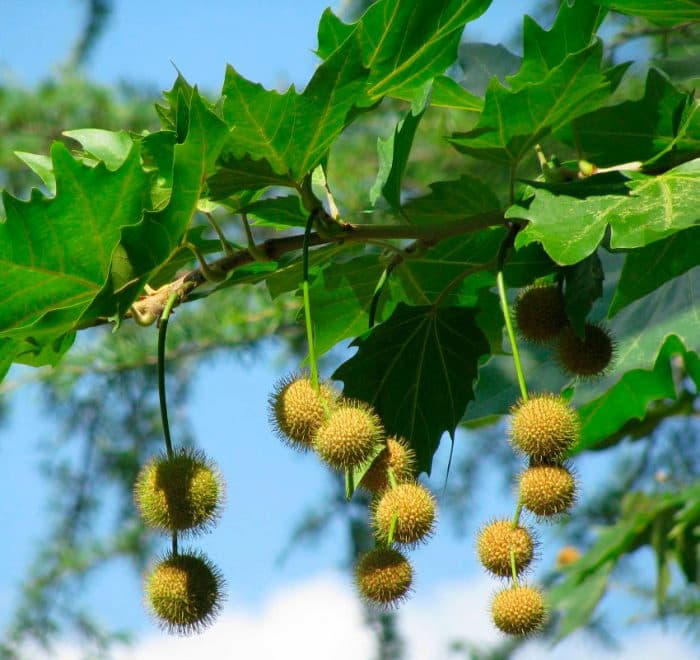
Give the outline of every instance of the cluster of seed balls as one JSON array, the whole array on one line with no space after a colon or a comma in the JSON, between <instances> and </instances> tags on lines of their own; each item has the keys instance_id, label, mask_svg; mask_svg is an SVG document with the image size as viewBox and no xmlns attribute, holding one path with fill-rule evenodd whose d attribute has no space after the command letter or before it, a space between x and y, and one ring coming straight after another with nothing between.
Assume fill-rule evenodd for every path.
<instances>
[{"instance_id":1,"label":"cluster of seed balls","mask_svg":"<svg viewBox=\"0 0 700 660\"><path fill-rule=\"evenodd\" d=\"M270 420L282 440L295 449L304 451L313 449L320 459L334 470L352 470L364 474L357 485L374 495L371 507L371 522L375 535L376 547L361 556L356 566L355 575L358 592L368 602L383 609L395 606L407 596L413 582L413 569L405 554L395 546L410 548L429 538L433 530L436 518L436 503L431 493L415 480L414 453L401 438L387 437L380 420L373 408L365 403L346 399L324 383L316 390L309 378L298 376L281 380L270 400Z\"/></svg>"},{"instance_id":2,"label":"cluster of seed balls","mask_svg":"<svg viewBox=\"0 0 700 660\"><path fill-rule=\"evenodd\" d=\"M210 529L220 515L224 496L224 484L219 470L201 451L185 448L154 458L141 469L134 486L134 499L144 522L148 527L173 537L197 535ZM186 635L197 632L211 623L220 609L224 594L223 578L217 567L202 553L195 550L177 551L175 543L173 549L157 559L145 578L145 599L148 608L162 627L170 632Z\"/></svg>"},{"instance_id":3,"label":"cluster of seed balls","mask_svg":"<svg viewBox=\"0 0 700 660\"><path fill-rule=\"evenodd\" d=\"M510 431L510 439L514 449L528 458L528 467L518 476L518 505L541 519L549 519L569 511L576 497L576 480L564 458L578 440L580 433L580 422L577 414L561 396L551 393L541 393L519 402L513 407ZM512 579L512 584L496 593L490 606L494 624L506 634L527 635L539 629L546 620L547 610L543 593L535 587L520 584L518 579L530 566L535 554L537 543L531 530L519 523L519 512L513 520L498 519L485 526L479 533L477 547L480 562L489 572L497 577ZM609 366L614 352L614 343L609 333L601 326L586 324L583 339L571 328L565 309L565 301L558 287L548 285L526 288L516 299L514 312L520 335L526 340L539 343L554 342L559 362L567 373L584 378L599 375Z\"/></svg>"}]
</instances>

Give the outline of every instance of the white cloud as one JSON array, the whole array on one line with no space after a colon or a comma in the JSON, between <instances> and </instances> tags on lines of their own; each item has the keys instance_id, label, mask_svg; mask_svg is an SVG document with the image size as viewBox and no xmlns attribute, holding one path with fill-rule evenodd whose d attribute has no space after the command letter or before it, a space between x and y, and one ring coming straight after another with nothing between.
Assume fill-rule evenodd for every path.
<instances>
[{"instance_id":1,"label":"white cloud","mask_svg":"<svg viewBox=\"0 0 700 660\"><path fill-rule=\"evenodd\" d=\"M374 638L363 624L363 612L347 582L336 575L321 575L295 585L286 585L270 596L259 610L254 611L235 604L228 606L215 625L199 636L180 638L156 632L143 638L132 647L115 653L115 660L270 660L372 660L374 656ZM463 639L484 649L503 638L491 625L487 605L494 590L494 583L480 576L470 581L452 582L417 594L401 609L399 625L406 641L407 660L453 660L460 656L449 654L449 642ZM619 652L602 648L583 635L574 635L554 648L533 640L515 654L516 660L658 660L662 658L677 660L692 660L698 656L688 642L674 635L648 627L644 632L628 637ZM66 646L50 655L51 660L80 660L80 648ZM32 654L38 660L49 660L48 656Z\"/></svg>"}]
</instances>

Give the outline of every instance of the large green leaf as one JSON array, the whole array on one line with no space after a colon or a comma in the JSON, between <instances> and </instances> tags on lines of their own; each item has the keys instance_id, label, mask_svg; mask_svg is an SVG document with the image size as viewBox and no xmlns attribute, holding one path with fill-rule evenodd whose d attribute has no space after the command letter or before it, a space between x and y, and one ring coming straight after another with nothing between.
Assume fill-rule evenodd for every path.
<instances>
[{"instance_id":1,"label":"large green leaf","mask_svg":"<svg viewBox=\"0 0 700 660\"><path fill-rule=\"evenodd\" d=\"M599 256L595 252L584 260L574 265L564 269L565 287L564 293L566 304L566 313L573 326L582 336L586 319L595 301L602 296L603 288L604 273Z\"/></svg>"},{"instance_id":2,"label":"large green leaf","mask_svg":"<svg viewBox=\"0 0 700 660\"><path fill-rule=\"evenodd\" d=\"M51 151L57 186L56 196L49 200L35 191L27 203L3 193L3 200L7 214L6 222L0 224L0 261L3 271L3 287L0 296L0 334L26 335L44 332L58 334L71 328L104 285L108 277L113 254L118 244L122 228L137 223L141 218L147 186L147 178L140 165L138 146L133 144L125 162L115 171L109 171L103 163L91 168L74 160L62 144L55 142Z\"/></svg>"},{"instance_id":3,"label":"large green leaf","mask_svg":"<svg viewBox=\"0 0 700 660\"><path fill-rule=\"evenodd\" d=\"M582 260L597 248L609 225L611 229L610 245L614 248L638 248L671 235L696 223L698 219L697 210L700 203L700 158L672 169L658 176L630 172L630 180L625 183L626 194L619 194L619 184L610 184L617 194L604 194L604 189L587 197L566 195L568 186L580 193L579 182L550 187L539 183L528 208L516 204L507 211L506 216L529 220L528 226L518 234L516 245L521 246L533 241L539 241L551 257L560 264L572 264Z\"/></svg>"},{"instance_id":4,"label":"large green leaf","mask_svg":"<svg viewBox=\"0 0 700 660\"><path fill-rule=\"evenodd\" d=\"M695 0L656 0L652 3L648 0L595 0L597 4L604 6L629 15L642 17L657 25L669 26L681 23L700 20L700 4Z\"/></svg>"},{"instance_id":5,"label":"large green leaf","mask_svg":"<svg viewBox=\"0 0 700 660\"><path fill-rule=\"evenodd\" d=\"M294 194L281 197L272 197L253 201L243 206L240 210L246 212L251 215L257 225L273 227L277 229L287 229L291 227L305 227L308 214L302 207L299 197Z\"/></svg>"},{"instance_id":6,"label":"large green leaf","mask_svg":"<svg viewBox=\"0 0 700 660\"><path fill-rule=\"evenodd\" d=\"M319 55L326 57L341 43L344 48L349 35L360 44L363 64L371 71L365 90L365 104L370 105L388 94L408 99L428 81L438 74L443 73L455 60L458 46L465 24L481 15L488 7L492 0L380 0L371 5L359 21L352 26L344 24L327 10L324 14L319 29Z\"/></svg>"},{"instance_id":7,"label":"large green leaf","mask_svg":"<svg viewBox=\"0 0 700 660\"><path fill-rule=\"evenodd\" d=\"M298 182L319 163L333 142L346 126L349 114L363 92L368 73L362 64L358 44L351 40L337 50L318 68L302 94L298 94L293 86L283 94L269 90L244 78L229 65L222 92L224 96L223 113L231 131L225 154L225 158L239 160L247 156L255 160L264 159L275 174L287 176Z\"/></svg>"},{"instance_id":8,"label":"large green leaf","mask_svg":"<svg viewBox=\"0 0 700 660\"><path fill-rule=\"evenodd\" d=\"M542 137L568 123L574 118L600 106L610 94L610 82L601 68L602 47L600 43L596 43L587 48L568 56L557 66L551 69L540 82L526 85L515 90L506 87L494 78L487 88L483 111L475 127L466 133L454 133L450 141L461 152L509 165L517 164Z\"/></svg>"},{"instance_id":9,"label":"large green leaf","mask_svg":"<svg viewBox=\"0 0 700 660\"><path fill-rule=\"evenodd\" d=\"M483 100L467 90L450 77L442 75L435 78L432 89L430 100L431 106L451 108L472 112L481 112L483 109Z\"/></svg>"},{"instance_id":10,"label":"large green leaf","mask_svg":"<svg viewBox=\"0 0 700 660\"><path fill-rule=\"evenodd\" d=\"M473 384L476 379L478 360L490 351L488 342L476 324L474 311L463 307L410 307L400 303L389 319L355 341L357 353L337 369L332 378L345 382L344 395L366 401L374 406L389 433L404 436L416 450L418 471L430 472L432 458L445 431L453 435L468 403L473 397Z\"/></svg>"},{"instance_id":11,"label":"large green leaf","mask_svg":"<svg viewBox=\"0 0 700 660\"><path fill-rule=\"evenodd\" d=\"M680 92L662 75L653 68L648 73L644 95L640 100L626 101L617 105L599 109L574 120L569 138L583 156L601 168L632 161L655 161L655 168L659 169L661 157L664 164L674 164L697 157L700 153L700 104L689 94Z\"/></svg>"},{"instance_id":12,"label":"large green leaf","mask_svg":"<svg viewBox=\"0 0 700 660\"><path fill-rule=\"evenodd\" d=\"M681 275L696 266L700 265L700 250L688 247L700 245L700 227L693 227L678 232L667 238L644 247L631 251L627 254L614 296L608 312L610 318L628 305L651 293L667 281Z\"/></svg>"},{"instance_id":13,"label":"large green leaf","mask_svg":"<svg viewBox=\"0 0 700 660\"><path fill-rule=\"evenodd\" d=\"M459 63L464 73L459 78L460 84L470 92L479 96L483 96L491 79L495 77L502 81L509 75L514 74L521 66L522 58L512 53L501 44L496 45L485 43L473 43L467 42L461 44L459 48Z\"/></svg>"}]
</instances>

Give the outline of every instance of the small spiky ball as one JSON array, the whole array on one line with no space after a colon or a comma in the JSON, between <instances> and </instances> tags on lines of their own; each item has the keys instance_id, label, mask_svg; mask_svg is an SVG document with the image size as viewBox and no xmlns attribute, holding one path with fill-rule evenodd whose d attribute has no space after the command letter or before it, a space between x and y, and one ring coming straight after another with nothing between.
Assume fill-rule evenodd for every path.
<instances>
[{"instance_id":1,"label":"small spiky ball","mask_svg":"<svg viewBox=\"0 0 700 660\"><path fill-rule=\"evenodd\" d=\"M515 447L537 462L555 462L561 459L578 440L580 431L580 422L577 414L561 397L554 394L546 393L533 396L527 401L521 401L513 408L510 432L512 442Z\"/></svg>"},{"instance_id":2,"label":"small spiky ball","mask_svg":"<svg viewBox=\"0 0 700 660\"><path fill-rule=\"evenodd\" d=\"M511 586L496 593L491 605L491 611L494 624L502 631L511 635L528 635L540 629L545 622L547 614L545 601L543 595L538 589L527 586Z\"/></svg>"},{"instance_id":3,"label":"small spiky ball","mask_svg":"<svg viewBox=\"0 0 700 660\"><path fill-rule=\"evenodd\" d=\"M281 439L294 448L303 451L308 450L311 446L315 434L335 405L337 398L337 393L328 385L322 383L318 394L309 378L297 376L285 378L278 382L269 401L269 416L270 422Z\"/></svg>"},{"instance_id":4,"label":"small spiky ball","mask_svg":"<svg viewBox=\"0 0 700 660\"><path fill-rule=\"evenodd\" d=\"M147 605L158 621L160 626L169 632L184 635L195 633L213 622L221 606L224 586L222 577L218 569L202 554L188 552L179 554L169 553L158 562L145 580L145 596Z\"/></svg>"},{"instance_id":5,"label":"small spiky ball","mask_svg":"<svg viewBox=\"0 0 700 660\"><path fill-rule=\"evenodd\" d=\"M361 480L359 485L369 491L375 493L380 493L389 487L388 469L390 469L397 483L403 483L414 479L415 453L406 443L403 438L388 437L384 448L374 461Z\"/></svg>"},{"instance_id":6,"label":"small spiky ball","mask_svg":"<svg viewBox=\"0 0 700 660\"><path fill-rule=\"evenodd\" d=\"M340 470L359 465L369 459L377 444L381 442L384 436L384 432L380 419L369 406L360 402L343 401L320 426L313 441L313 446L320 458L333 468Z\"/></svg>"},{"instance_id":7,"label":"small spiky ball","mask_svg":"<svg viewBox=\"0 0 700 660\"><path fill-rule=\"evenodd\" d=\"M223 480L220 473L201 451L186 449L181 449L171 456L160 456L153 459L142 468L135 482L134 491L135 502L144 521L147 525L163 532L174 531L196 533L204 530L214 523L220 512L224 496Z\"/></svg>"},{"instance_id":8,"label":"small spiky ball","mask_svg":"<svg viewBox=\"0 0 700 660\"><path fill-rule=\"evenodd\" d=\"M559 465L541 465L530 467L520 475L519 484L519 491L521 502L527 509L539 516L553 516L567 511L574 504L576 486L574 477L567 467Z\"/></svg>"},{"instance_id":9,"label":"small spiky ball","mask_svg":"<svg viewBox=\"0 0 700 660\"><path fill-rule=\"evenodd\" d=\"M609 331L603 327L598 325L587 323L584 328L584 339L579 336L573 327L566 328L558 338L557 347L557 358L562 368L570 374L584 378L599 376L604 373L611 363L615 349L615 343Z\"/></svg>"},{"instance_id":10,"label":"small spiky ball","mask_svg":"<svg viewBox=\"0 0 700 660\"><path fill-rule=\"evenodd\" d=\"M361 557L356 567L355 574L357 587L362 597L372 604L385 608L395 606L407 596L413 580L413 572L411 564L403 554L395 549L381 546L368 552Z\"/></svg>"},{"instance_id":11,"label":"small spiky ball","mask_svg":"<svg viewBox=\"0 0 700 660\"><path fill-rule=\"evenodd\" d=\"M557 555L556 562L557 568L563 568L572 564L579 560L581 556L581 552L574 546L563 546Z\"/></svg>"},{"instance_id":12,"label":"small spiky ball","mask_svg":"<svg viewBox=\"0 0 700 660\"><path fill-rule=\"evenodd\" d=\"M524 289L517 297L514 304L514 313L519 332L524 339L534 342L543 343L554 339L568 324L564 298L558 287L553 285L536 285Z\"/></svg>"},{"instance_id":13,"label":"small spiky ball","mask_svg":"<svg viewBox=\"0 0 700 660\"><path fill-rule=\"evenodd\" d=\"M529 565L533 558L535 544L531 533L525 528L521 526L514 527L511 520L496 520L483 528L479 533L477 545L479 558L483 566L494 575L502 577L512 576L511 551L513 552L516 574L520 575Z\"/></svg>"},{"instance_id":14,"label":"small spiky ball","mask_svg":"<svg viewBox=\"0 0 700 660\"><path fill-rule=\"evenodd\" d=\"M395 518L393 541L411 546L428 538L433 531L436 517L436 504L433 495L424 487L417 483L404 483L387 490L373 503L372 522L378 538L384 542L388 540L392 522Z\"/></svg>"}]
</instances>

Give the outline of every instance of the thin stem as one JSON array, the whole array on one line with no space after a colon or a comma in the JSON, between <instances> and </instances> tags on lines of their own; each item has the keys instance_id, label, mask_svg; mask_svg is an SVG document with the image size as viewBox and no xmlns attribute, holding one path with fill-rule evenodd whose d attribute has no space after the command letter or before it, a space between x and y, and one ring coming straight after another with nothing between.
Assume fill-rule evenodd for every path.
<instances>
[{"instance_id":1,"label":"thin stem","mask_svg":"<svg viewBox=\"0 0 700 660\"><path fill-rule=\"evenodd\" d=\"M506 295L502 269L497 272L497 284L503 316L512 350L513 360L523 401L528 401L528 396L527 389L523 373L522 365L513 327L511 319L509 307Z\"/></svg>"},{"instance_id":2,"label":"thin stem","mask_svg":"<svg viewBox=\"0 0 700 660\"><path fill-rule=\"evenodd\" d=\"M387 468L387 475L388 479L391 489L395 489L397 486L397 481L393 471L391 468Z\"/></svg>"},{"instance_id":3,"label":"thin stem","mask_svg":"<svg viewBox=\"0 0 700 660\"><path fill-rule=\"evenodd\" d=\"M247 241L248 252L249 252L255 261L263 261L267 259L265 252L256 244L248 218L247 213L241 212L241 217Z\"/></svg>"},{"instance_id":4,"label":"thin stem","mask_svg":"<svg viewBox=\"0 0 700 660\"><path fill-rule=\"evenodd\" d=\"M223 250L226 255L230 255L233 254L233 250L226 239L224 234L219 225L211 213L207 212L206 211L205 216L207 218L210 225L213 229L217 235L221 244Z\"/></svg>"},{"instance_id":5,"label":"thin stem","mask_svg":"<svg viewBox=\"0 0 700 660\"><path fill-rule=\"evenodd\" d=\"M387 266L383 271L377 283L371 301L369 310L368 327L372 328L375 323L378 304L387 281L390 270Z\"/></svg>"},{"instance_id":6,"label":"thin stem","mask_svg":"<svg viewBox=\"0 0 700 660\"><path fill-rule=\"evenodd\" d=\"M521 500L518 501L512 522L513 529L516 529L518 527L521 513L523 508L523 504Z\"/></svg>"},{"instance_id":7,"label":"thin stem","mask_svg":"<svg viewBox=\"0 0 700 660\"><path fill-rule=\"evenodd\" d=\"M320 390L317 363L315 351L315 343L313 331L309 287L309 239L315 216L315 213L310 213L306 226L304 236L302 259L303 269L303 277L302 286L304 310L308 348L310 371L312 384L317 393Z\"/></svg>"},{"instance_id":8,"label":"thin stem","mask_svg":"<svg viewBox=\"0 0 700 660\"><path fill-rule=\"evenodd\" d=\"M168 299L161 315L159 329L157 348L158 364L157 368L159 399L162 424L166 449L168 457L172 457L173 453L168 416L165 383L165 348L167 329L169 317L173 307L177 299L177 293L173 292Z\"/></svg>"},{"instance_id":9,"label":"thin stem","mask_svg":"<svg viewBox=\"0 0 700 660\"><path fill-rule=\"evenodd\" d=\"M519 586L519 582L516 568L515 555L515 551L511 547L510 552L510 561L511 565L512 577L514 584L517 588Z\"/></svg>"},{"instance_id":10,"label":"thin stem","mask_svg":"<svg viewBox=\"0 0 700 660\"><path fill-rule=\"evenodd\" d=\"M172 535L172 554L177 556L178 552L178 539L177 532L173 530Z\"/></svg>"},{"instance_id":11,"label":"thin stem","mask_svg":"<svg viewBox=\"0 0 700 660\"><path fill-rule=\"evenodd\" d=\"M398 521L398 514L395 513L392 517L389 530L387 541L389 546L393 545L395 532Z\"/></svg>"}]
</instances>

